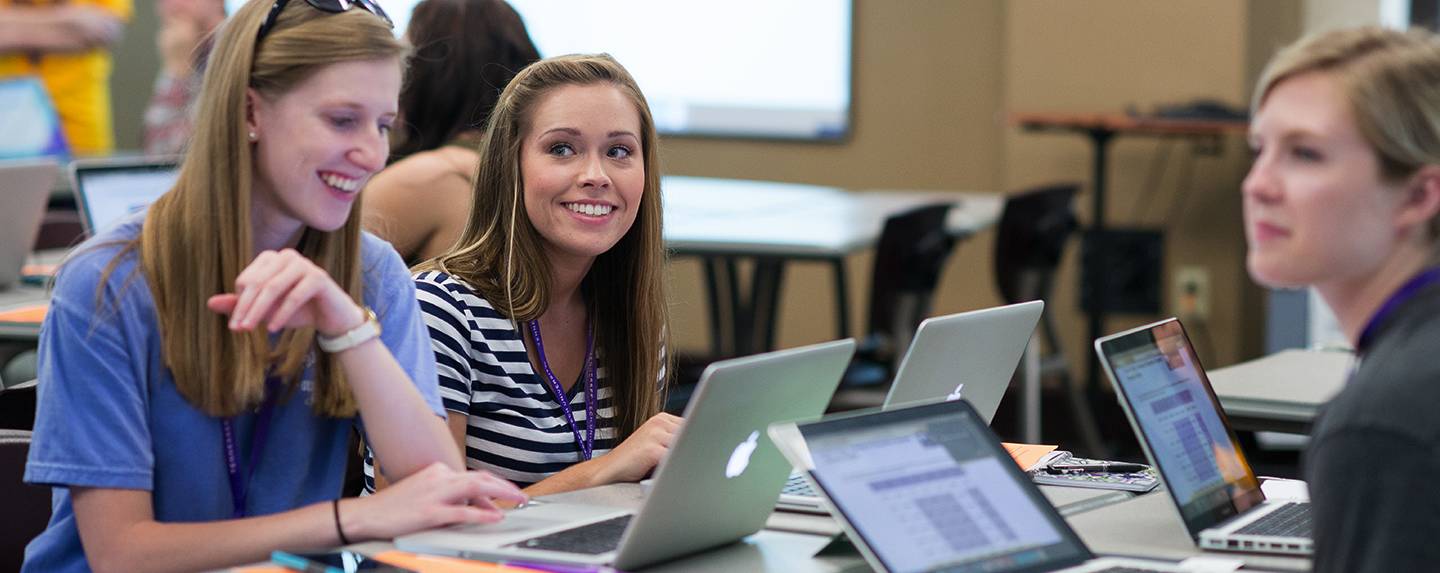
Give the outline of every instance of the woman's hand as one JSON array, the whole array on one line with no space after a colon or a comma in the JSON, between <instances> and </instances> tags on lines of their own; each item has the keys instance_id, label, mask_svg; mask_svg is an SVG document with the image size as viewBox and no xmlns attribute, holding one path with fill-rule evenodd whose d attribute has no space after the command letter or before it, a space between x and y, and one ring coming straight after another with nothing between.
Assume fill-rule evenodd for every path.
<instances>
[{"instance_id":1,"label":"woman's hand","mask_svg":"<svg viewBox=\"0 0 1440 573\"><path fill-rule=\"evenodd\" d=\"M637 482L651 472L668 451L671 443L683 420L679 417L663 412L653 416L643 424L630 436L616 448L595 460L601 466L594 474L593 485L600 485L618 482Z\"/></svg>"},{"instance_id":2,"label":"woman's hand","mask_svg":"<svg viewBox=\"0 0 1440 573\"><path fill-rule=\"evenodd\" d=\"M321 268L292 248L279 251L266 251L259 254L235 279L235 292L211 296L207 303L210 310L230 316L229 328L234 331L247 331L263 325L272 333L287 328L314 327L319 334L329 337L340 336L364 322L364 313L352 298Z\"/></svg>"},{"instance_id":3,"label":"woman's hand","mask_svg":"<svg viewBox=\"0 0 1440 573\"><path fill-rule=\"evenodd\" d=\"M393 538L397 536L457 524L500 522L504 515L499 502L511 506L527 502L528 498L515 485L486 471L457 471L439 463L435 463L401 480L372 496L343 500L340 509L342 528L353 541Z\"/></svg>"}]
</instances>

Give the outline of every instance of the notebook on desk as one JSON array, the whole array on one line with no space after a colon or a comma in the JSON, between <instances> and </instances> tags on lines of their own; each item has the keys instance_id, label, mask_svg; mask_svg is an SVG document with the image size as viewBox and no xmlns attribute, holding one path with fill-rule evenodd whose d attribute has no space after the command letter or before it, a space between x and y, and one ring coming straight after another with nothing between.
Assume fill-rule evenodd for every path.
<instances>
[{"instance_id":1,"label":"notebook on desk","mask_svg":"<svg viewBox=\"0 0 1440 573\"><path fill-rule=\"evenodd\" d=\"M173 187L178 178L178 157L124 157L78 160L71 164L70 175L72 184L81 213L82 225L89 236L94 236L132 214L143 210L152 202Z\"/></svg>"},{"instance_id":2,"label":"notebook on desk","mask_svg":"<svg viewBox=\"0 0 1440 573\"><path fill-rule=\"evenodd\" d=\"M1157 470L1188 531L1202 549L1298 555L1311 554L1309 502L1267 500L1240 447L1206 375L1180 322L1172 318L1100 339L1094 342L1102 367L1116 389L1121 404L1149 460Z\"/></svg>"},{"instance_id":3,"label":"notebook on desk","mask_svg":"<svg viewBox=\"0 0 1440 573\"><path fill-rule=\"evenodd\" d=\"M47 207L49 194L60 174L58 164L52 158L0 161L0 289L7 288L19 281L26 259L31 253Z\"/></svg>"},{"instance_id":4,"label":"notebook on desk","mask_svg":"<svg viewBox=\"0 0 1440 573\"><path fill-rule=\"evenodd\" d=\"M1032 301L930 318L921 323L911 344L901 361L881 409L907 404L944 398L957 399L963 397L972 403L987 423L994 417L1044 308L1044 301ZM813 513L825 513L825 505L798 471L790 476L776 509Z\"/></svg>"},{"instance_id":5,"label":"notebook on desk","mask_svg":"<svg viewBox=\"0 0 1440 573\"><path fill-rule=\"evenodd\" d=\"M1132 559L1096 558L1056 510L1005 451L981 414L965 400L929 403L876 412L830 417L816 422L774 424L768 429L773 441L791 463L802 470L819 491L849 539L877 572L890 573L941 571L1003 573L1062 570L1069 572L1177 572L1183 569L1168 563Z\"/></svg>"},{"instance_id":6,"label":"notebook on desk","mask_svg":"<svg viewBox=\"0 0 1440 573\"><path fill-rule=\"evenodd\" d=\"M404 550L486 560L518 560L637 568L736 541L759 530L765 523L790 467L764 433L770 423L820 416L854 351L854 339L840 341L712 363L706 370L684 414L685 422L657 471L647 498L637 512L606 507L567 503L540 502L509 512L502 523L454 527L398 537L395 545Z\"/></svg>"}]
</instances>

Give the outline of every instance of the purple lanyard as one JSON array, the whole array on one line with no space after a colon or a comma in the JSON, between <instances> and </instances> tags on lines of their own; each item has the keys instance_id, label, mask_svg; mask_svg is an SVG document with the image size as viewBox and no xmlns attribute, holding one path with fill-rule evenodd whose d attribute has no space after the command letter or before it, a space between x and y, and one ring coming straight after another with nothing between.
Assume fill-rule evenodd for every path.
<instances>
[{"instance_id":1,"label":"purple lanyard","mask_svg":"<svg viewBox=\"0 0 1440 573\"><path fill-rule=\"evenodd\" d=\"M573 433L581 452L582 461L591 460L593 453L597 407L596 370L593 353L594 345L593 327L587 330L587 346L583 366L583 374L585 379L586 431L583 441L577 424L570 409L569 401L562 386L548 364L539 327L538 320L531 320L529 324L541 367L549 383L550 389L561 406L563 414Z\"/></svg>"},{"instance_id":2,"label":"purple lanyard","mask_svg":"<svg viewBox=\"0 0 1440 573\"><path fill-rule=\"evenodd\" d=\"M1357 342L1357 352L1363 355L1372 344L1381 324L1403 304L1413 298L1422 290L1429 286L1440 283L1440 267L1436 267L1424 271L1412 278L1387 299L1371 318L1362 332Z\"/></svg>"},{"instance_id":3,"label":"purple lanyard","mask_svg":"<svg viewBox=\"0 0 1440 573\"><path fill-rule=\"evenodd\" d=\"M266 379L265 397L252 430L251 446L248 467L239 466L233 426L231 417L221 420L224 451L234 506L233 518L238 519L246 516L246 502L248 485L256 467L268 436L268 431L281 387L278 378L271 376Z\"/></svg>"}]
</instances>

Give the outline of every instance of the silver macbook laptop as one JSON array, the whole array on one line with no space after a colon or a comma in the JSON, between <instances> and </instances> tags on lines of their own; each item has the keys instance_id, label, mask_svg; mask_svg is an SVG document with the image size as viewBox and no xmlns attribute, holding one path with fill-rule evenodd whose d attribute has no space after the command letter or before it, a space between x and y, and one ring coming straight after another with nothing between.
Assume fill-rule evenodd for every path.
<instances>
[{"instance_id":1,"label":"silver macbook laptop","mask_svg":"<svg viewBox=\"0 0 1440 573\"><path fill-rule=\"evenodd\" d=\"M759 530L767 520L790 466L770 442L765 429L774 422L818 417L824 409L854 351L854 341L849 339L714 363L707 368L685 412L684 423L656 474L646 499L637 512L619 511L615 508L539 501L512 511L498 524L453 527L399 537L394 542L402 550L489 560L516 560L610 566L630 570L736 541Z\"/></svg>"},{"instance_id":2,"label":"silver macbook laptop","mask_svg":"<svg viewBox=\"0 0 1440 573\"><path fill-rule=\"evenodd\" d=\"M100 233L132 214L144 210L150 203L173 187L179 174L177 157L125 157L79 160L71 163L70 174L72 184L81 213L82 224L90 237Z\"/></svg>"},{"instance_id":3,"label":"silver macbook laptop","mask_svg":"<svg viewBox=\"0 0 1440 573\"><path fill-rule=\"evenodd\" d=\"M912 403L933 401L942 398L957 399L962 396L972 404L988 424L994 417L1044 308L1043 300L1015 304L931 318L921 323L911 344L901 362L881 409ZM824 504L803 477L797 471L790 476L776 509L812 513L825 513Z\"/></svg>"},{"instance_id":4,"label":"silver macbook laptop","mask_svg":"<svg viewBox=\"0 0 1440 573\"><path fill-rule=\"evenodd\" d=\"M19 281L26 258L32 250L47 207L49 195L60 174L60 168L54 159L0 161L0 288L7 288Z\"/></svg>"},{"instance_id":5,"label":"silver macbook laptop","mask_svg":"<svg viewBox=\"0 0 1440 573\"><path fill-rule=\"evenodd\" d=\"M968 572L1074 571L1174 572L1182 569L1169 563L1129 559L1097 559L1006 452L979 412L965 400L921 404L897 409L827 418L817 422L773 424L768 432L780 451L814 483L849 539L876 571L887 573L943 571Z\"/></svg>"},{"instance_id":6,"label":"silver macbook laptop","mask_svg":"<svg viewBox=\"0 0 1440 573\"><path fill-rule=\"evenodd\" d=\"M1151 464L1156 467L1187 529L1202 549L1305 555L1312 553L1309 502L1267 501L1240 447L1206 375L1180 322L1173 318L1096 340L1095 348Z\"/></svg>"}]
</instances>

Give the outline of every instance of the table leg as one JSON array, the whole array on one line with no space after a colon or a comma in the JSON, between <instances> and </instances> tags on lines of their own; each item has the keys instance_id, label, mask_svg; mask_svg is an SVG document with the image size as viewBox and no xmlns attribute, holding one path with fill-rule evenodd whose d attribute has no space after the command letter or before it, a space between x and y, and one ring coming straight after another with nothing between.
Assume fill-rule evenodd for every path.
<instances>
[{"instance_id":1,"label":"table leg","mask_svg":"<svg viewBox=\"0 0 1440 573\"><path fill-rule=\"evenodd\" d=\"M834 285L836 300L837 334L836 339L842 339L852 336L851 332L848 302L848 278L846 272L844 256L831 259L831 263L834 279Z\"/></svg>"}]
</instances>

